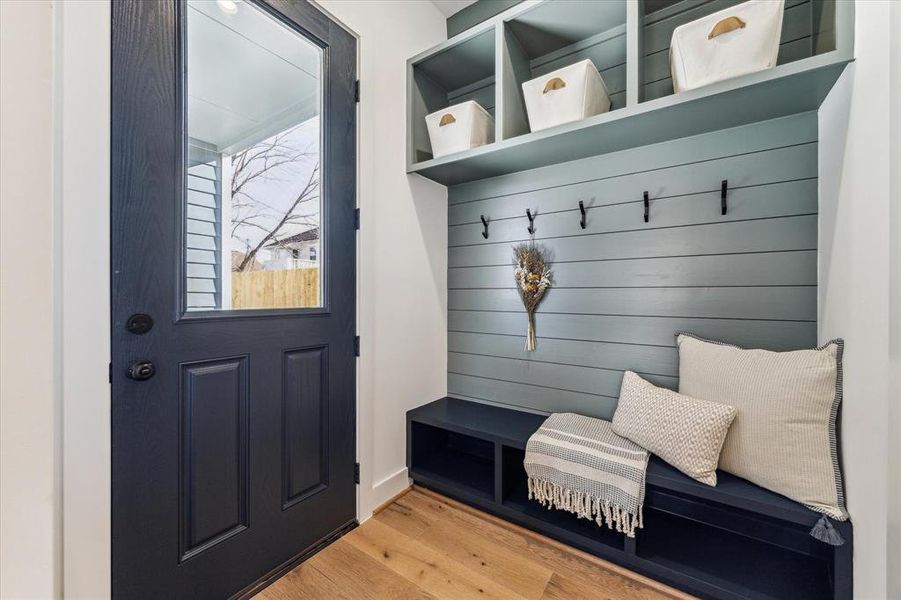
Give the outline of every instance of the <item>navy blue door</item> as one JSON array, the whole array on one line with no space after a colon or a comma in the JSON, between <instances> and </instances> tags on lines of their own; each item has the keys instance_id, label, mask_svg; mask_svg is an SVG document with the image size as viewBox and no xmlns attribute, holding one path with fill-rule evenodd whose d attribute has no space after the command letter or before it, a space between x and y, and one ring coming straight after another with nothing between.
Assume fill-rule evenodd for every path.
<instances>
[{"instance_id":1,"label":"navy blue door","mask_svg":"<svg viewBox=\"0 0 901 600\"><path fill-rule=\"evenodd\" d=\"M112 7L112 464L112 591L116 598L226 598L246 591L355 524L355 101L356 43L353 37L308 2L281 0L117 0Z\"/></svg>"}]
</instances>

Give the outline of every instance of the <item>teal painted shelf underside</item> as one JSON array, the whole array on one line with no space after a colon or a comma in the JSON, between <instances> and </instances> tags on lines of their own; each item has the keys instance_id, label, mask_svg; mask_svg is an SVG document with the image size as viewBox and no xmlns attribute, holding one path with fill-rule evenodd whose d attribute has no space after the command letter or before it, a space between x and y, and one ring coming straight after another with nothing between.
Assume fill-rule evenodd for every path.
<instances>
[{"instance_id":1,"label":"teal painted shelf underside","mask_svg":"<svg viewBox=\"0 0 901 600\"><path fill-rule=\"evenodd\" d=\"M460 153L412 164L407 170L446 185L452 185L570 161L796 114L817 110L850 60L839 56L838 51L778 66L767 71L737 78L692 91L672 95L539 132L525 134Z\"/></svg>"}]
</instances>

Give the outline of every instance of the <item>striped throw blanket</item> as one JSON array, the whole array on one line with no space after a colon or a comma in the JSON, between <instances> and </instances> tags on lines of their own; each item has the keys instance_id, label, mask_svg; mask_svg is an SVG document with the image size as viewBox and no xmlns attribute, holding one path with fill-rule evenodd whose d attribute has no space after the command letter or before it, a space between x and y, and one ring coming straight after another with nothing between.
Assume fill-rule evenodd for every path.
<instances>
[{"instance_id":1,"label":"striped throw blanket","mask_svg":"<svg viewBox=\"0 0 901 600\"><path fill-rule=\"evenodd\" d=\"M648 452L636 444L615 434L610 422L571 413L557 413L550 416L527 442L524 465L528 478L529 498L537 500L541 505L571 512L582 518L594 520L600 526L605 525L634 538L636 527L642 527L642 508L644 499L646 470L649 457Z\"/></svg>"}]
</instances>

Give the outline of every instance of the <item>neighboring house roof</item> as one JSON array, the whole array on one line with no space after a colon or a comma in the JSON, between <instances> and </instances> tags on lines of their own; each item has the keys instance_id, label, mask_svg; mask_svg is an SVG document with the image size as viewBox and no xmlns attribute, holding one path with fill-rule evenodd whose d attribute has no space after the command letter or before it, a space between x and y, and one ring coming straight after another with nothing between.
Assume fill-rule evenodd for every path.
<instances>
[{"instance_id":1,"label":"neighboring house roof","mask_svg":"<svg viewBox=\"0 0 901 600\"><path fill-rule=\"evenodd\" d=\"M286 247L290 247L294 244L313 241L318 241L320 237L320 231L319 226L294 235L268 244L267 243L266 248Z\"/></svg>"},{"instance_id":2,"label":"neighboring house roof","mask_svg":"<svg viewBox=\"0 0 901 600\"><path fill-rule=\"evenodd\" d=\"M235 250L231 250L231 270L234 271L238 268L245 258L245 253ZM263 265L254 256L254 258L248 268L243 269L246 271L259 271L263 270Z\"/></svg>"}]
</instances>

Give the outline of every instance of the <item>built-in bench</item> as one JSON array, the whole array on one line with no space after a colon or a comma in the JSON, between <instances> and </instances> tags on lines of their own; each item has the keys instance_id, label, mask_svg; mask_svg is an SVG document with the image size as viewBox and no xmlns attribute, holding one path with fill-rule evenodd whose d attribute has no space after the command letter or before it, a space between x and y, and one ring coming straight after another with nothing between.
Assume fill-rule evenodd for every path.
<instances>
[{"instance_id":1,"label":"built-in bench","mask_svg":"<svg viewBox=\"0 0 901 600\"><path fill-rule=\"evenodd\" d=\"M808 535L820 515L793 501L726 473L718 472L718 485L712 488L687 477L655 457L649 463L643 527L633 539L562 511L546 509L528 498L523 460L526 441L545 419L543 415L447 397L407 412L407 465L413 482L703 598L733 598L850 599L852 595L852 530L850 522L834 523L846 544L833 548Z\"/></svg>"}]
</instances>

